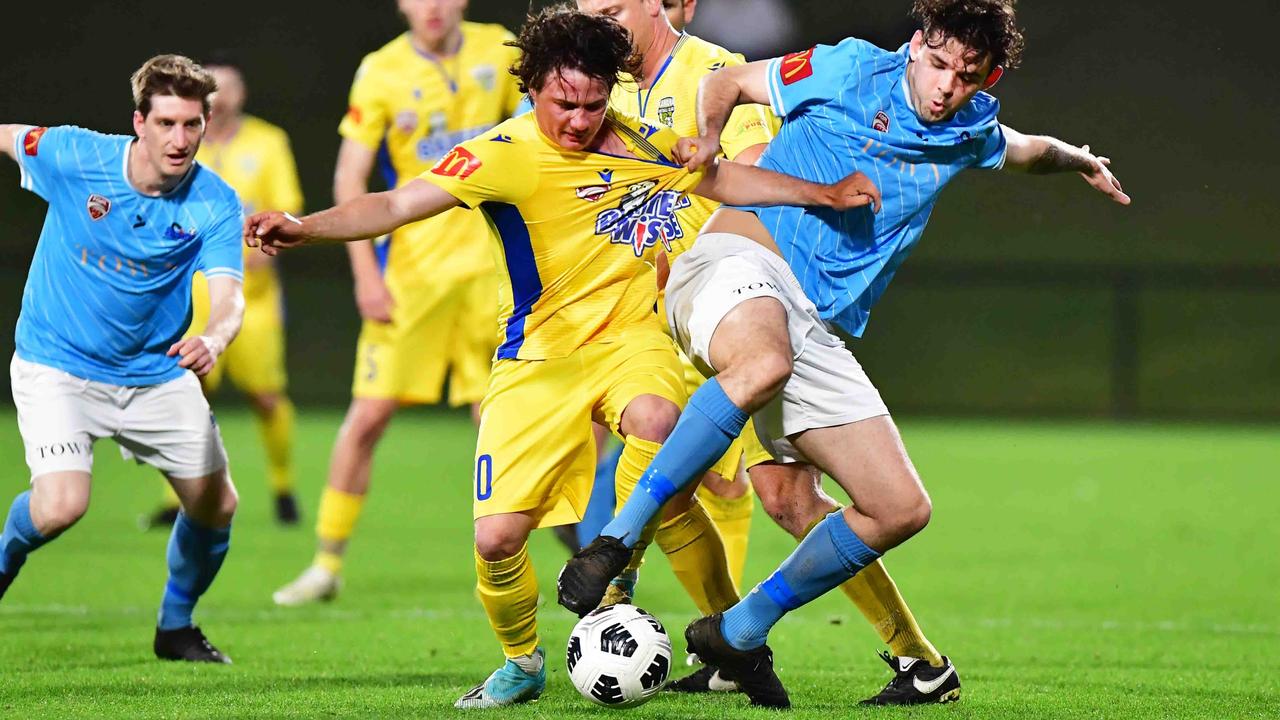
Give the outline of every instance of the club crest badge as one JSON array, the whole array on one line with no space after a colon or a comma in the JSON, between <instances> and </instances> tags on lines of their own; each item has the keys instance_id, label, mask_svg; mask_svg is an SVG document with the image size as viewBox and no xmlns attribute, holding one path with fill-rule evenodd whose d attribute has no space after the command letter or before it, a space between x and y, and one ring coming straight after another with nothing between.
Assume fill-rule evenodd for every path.
<instances>
[{"instance_id":1,"label":"club crest badge","mask_svg":"<svg viewBox=\"0 0 1280 720\"><path fill-rule=\"evenodd\" d=\"M109 213L111 206L111 201L107 198L98 194L91 194L87 201L87 211L92 220L96 221L100 220Z\"/></svg>"},{"instance_id":2,"label":"club crest badge","mask_svg":"<svg viewBox=\"0 0 1280 720\"><path fill-rule=\"evenodd\" d=\"M405 110L398 112L395 116L395 126L400 133L407 134L411 134L417 129L418 123L418 114L412 110Z\"/></svg>"},{"instance_id":3,"label":"club crest badge","mask_svg":"<svg viewBox=\"0 0 1280 720\"><path fill-rule=\"evenodd\" d=\"M496 85L496 71L493 65L479 65L471 71L472 78L487 92L493 90Z\"/></svg>"},{"instance_id":4,"label":"club crest badge","mask_svg":"<svg viewBox=\"0 0 1280 720\"><path fill-rule=\"evenodd\" d=\"M657 116L659 121L668 127L672 127L674 122L674 115L676 108L675 98L671 96L667 96L662 98L659 102L657 110Z\"/></svg>"},{"instance_id":5,"label":"club crest badge","mask_svg":"<svg viewBox=\"0 0 1280 720\"><path fill-rule=\"evenodd\" d=\"M642 257L646 249L661 243L666 251L671 252L671 241L683 237L683 231L676 217L676 211L690 206L690 201L685 194L672 190L662 190L651 192L658 184L653 180L645 180L630 185L618 205L598 214L595 226L595 235L607 235L611 244L629 245L637 258Z\"/></svg>"},{"instance_id":6,"label":"club crest badge","mask_svg":"<svg viewBox=\"0 0 1280 720\"><path fill-rule=\"evenodd\" d=\"M881 132L887 132L890 125L890 121L888 115L882 110L877 112L873 120L872 126L874 130Z\"/></svg>"}]
</instances>

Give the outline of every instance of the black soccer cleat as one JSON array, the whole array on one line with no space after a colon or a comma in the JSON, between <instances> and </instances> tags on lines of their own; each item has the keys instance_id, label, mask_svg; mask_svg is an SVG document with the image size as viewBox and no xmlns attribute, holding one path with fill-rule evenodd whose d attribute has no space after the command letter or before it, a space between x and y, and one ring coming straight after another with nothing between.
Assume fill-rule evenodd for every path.
<instances>
[{"instance_id":1,"label":"black soccer cleat","mask_svg":"<svg viewBox=\"0 0 1280 720\"><path fill-rule=\"evenodd\" d=\"M162 630L157 627L153 647L156 656L161 659L226 664L232 664L231 659L212 645L198 627L191 626L174 630Z\"/></svg>"},{"instance_id":2,"label":"black soccer cleat","mask_svg":"<svg viewBox=\"0 0 1280 720\"><path fill-rule=\"evenodd\" d=\"M736 692L741 690L737 682L726 677L720 669L712 665L704 665L692 674L666 684L665 689L669 691L685 693Z\"/></svg>"},{"instance_id":3,"label":"black soccer cleat","mask_svg":"<svg viewBox=\"0 0 1280 720\"><path fill-rule=\"evenodd\" d=\"M896 674L878 695L862 701L861 705L910 705L958 702L961 695L959 678L950 660L943 656L943 667L933 667L923 659L891 656L888 652L881 652L880 656Z\"/></svg>"},{"instance_id":4,"label":"black soccer cleat","mask_svg":"<svg viewBox=\"0 0 1280 720\"><path fill-rule=\"evenodd\" d=\"M598 607L610 583L627 566L633 552L617 538L601 535L571 557L560 573L557 580L558 603L581 617Z\"/></svg>"},{"instance_id":5,"label":"black soccer cleat","mask_svg":"<svg viewBox=\"0 0 1280 720\"><path fill-rule=\"evenodd\" d=\"M790 708L790 701L786 690L774 671L771 649L766 645L750 650L739 650L731 646L724 637L722 631L722 612L696 620L686 628L685 635L689 652L696 654L706 665L718 667L722 673L737 682L742 692L746 694L753 706L781 709Z\"/></svg>"},{"instance_id":6,"label":"black soccer cleat","mask_svg":"<svg viewBox=\"0 0 1280 720\"><path fill-rule=\"evenodd\" d=\"M278 523L290 526L299 524L300 516L294 494L286 492L275 496L275 516Z\"/></svg>"}]
</instances>

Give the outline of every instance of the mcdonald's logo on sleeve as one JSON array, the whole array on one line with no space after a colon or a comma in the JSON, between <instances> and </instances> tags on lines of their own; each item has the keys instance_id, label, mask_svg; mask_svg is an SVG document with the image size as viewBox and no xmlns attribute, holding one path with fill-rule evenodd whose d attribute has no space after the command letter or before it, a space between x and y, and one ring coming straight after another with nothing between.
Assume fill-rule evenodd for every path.
<instances>
[{"instance_id":1,"label":"mcdonald's logo on sleeve","mask_svg":"<svg viewBox=\"0 0 1280 720\"><path fill-rule=\"evenodd\" d=\"M37 156L39 143L42 137L47 131L48 127L37 127L28 131L23 142L24 153L28 156Z\"/></svg>"},{"instance_id":2,"label":"mcdonald's logo on sleeve","mask_svg":"<svg viewBox=\"0 0 1280 720\"><path fill-rule=\"evenodd\" d=\"M788 85L809 77L813 74L812 57L815 47L806 50L785 55L781 60L779 67L780 79L783 85Z\"/></svg>"},{"instance_id":3,"label":"mcdonald's logo on sleeve","mask_svg":"<svg viewBox=\"0 0 1280 720\"><path fill-rule=\"evenodd\" d=\"M459 180L465 180L478 169L482 166L482 162L471 152L460 146L456 146L439 161L429 172L445 177L453 177Z\"/></svg>"}]
</instances>

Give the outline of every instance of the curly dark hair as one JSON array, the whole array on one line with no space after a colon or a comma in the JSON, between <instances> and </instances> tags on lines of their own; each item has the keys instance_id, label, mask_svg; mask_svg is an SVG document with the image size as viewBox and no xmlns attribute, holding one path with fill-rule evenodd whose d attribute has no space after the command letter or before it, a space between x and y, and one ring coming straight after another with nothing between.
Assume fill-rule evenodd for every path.
<instances>
[{"instance_id":1,"label":"curly dark hair","mask_svg":"<svg viewBox=\"0 0 1280 720\"><path fill-rule=\"evenodd\" d=\"M550 74L565 70L576 70L591 78L600 80L610 92L623 73L637 77L641 71L641 56L632 50L629 32L612 18L584 13L566 4L548 7L529 15L516 40L506 44L521 50L521 56L508 71L519 79L520 91L528 93L530 89L540 90Z\"/></svg>"},{"instance_id":2,"label":"curly dark hair","mask_svg":"<svg viewBox=\"0 0 1280 720\"><path fill-rule=\"evenodd\" d=\"M1013 68L1019 64L1024 46L1024 38L1016 23L1014 5L1017 0L914 0L911 15L922 22L926 42L930 47L939 48L947 38L953 38L972 50L978 60L990 56L993 67Z\"/></svg>"}]
</instances>

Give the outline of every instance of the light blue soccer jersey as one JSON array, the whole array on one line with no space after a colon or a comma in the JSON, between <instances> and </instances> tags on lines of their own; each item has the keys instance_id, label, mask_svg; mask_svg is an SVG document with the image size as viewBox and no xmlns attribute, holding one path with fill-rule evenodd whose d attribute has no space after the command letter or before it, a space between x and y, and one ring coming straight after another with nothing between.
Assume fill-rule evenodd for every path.
<instances>
[{"instance_id":1,"label":"light blue soccer jersey","mask_svg":"<svg viewBox=\"0 0 1280 720\"><path fill-rule=\"evenodd\" d=\"M81 378L120 385L145 386L173 380L187 371L164 353L182 336L191 318L191 275L198 269L208 277L227 276L242 280L241 207L235 192L215 174L197 163L179 186L167 194L154 197L143 195L128 181L128 149L133 137L106 135L71 126L30 129L18 135L15 149L21 168L21 185L47 200L49 207L28 275L15 337L17 355L25 360L51 366Z\"/></svg>"},{"instance_id":2,"label":"light blue soccer jersey","mask_svg":"<svg viewBox=\"0 0 1280 720\"><path fill-rule=\"evenodd\" d=\"M882 192L883 206L879 215L864 207L844 212L827 209L787 207L751 208L769 230L808 295L822 315L856 337L862 334L872 307L921 236L940 190L964 168L998 168L1003 164L1006 142L997 120L998 100L981 91L948 122L924 124L910 105L906 83L908 46L893 52L850 38L835 46L821 46L770 61L767 72L772 109L785 123L758 163L764 167L816 182L835 182L857 170L867 175Z\"/></svg>"}]
</instances>

